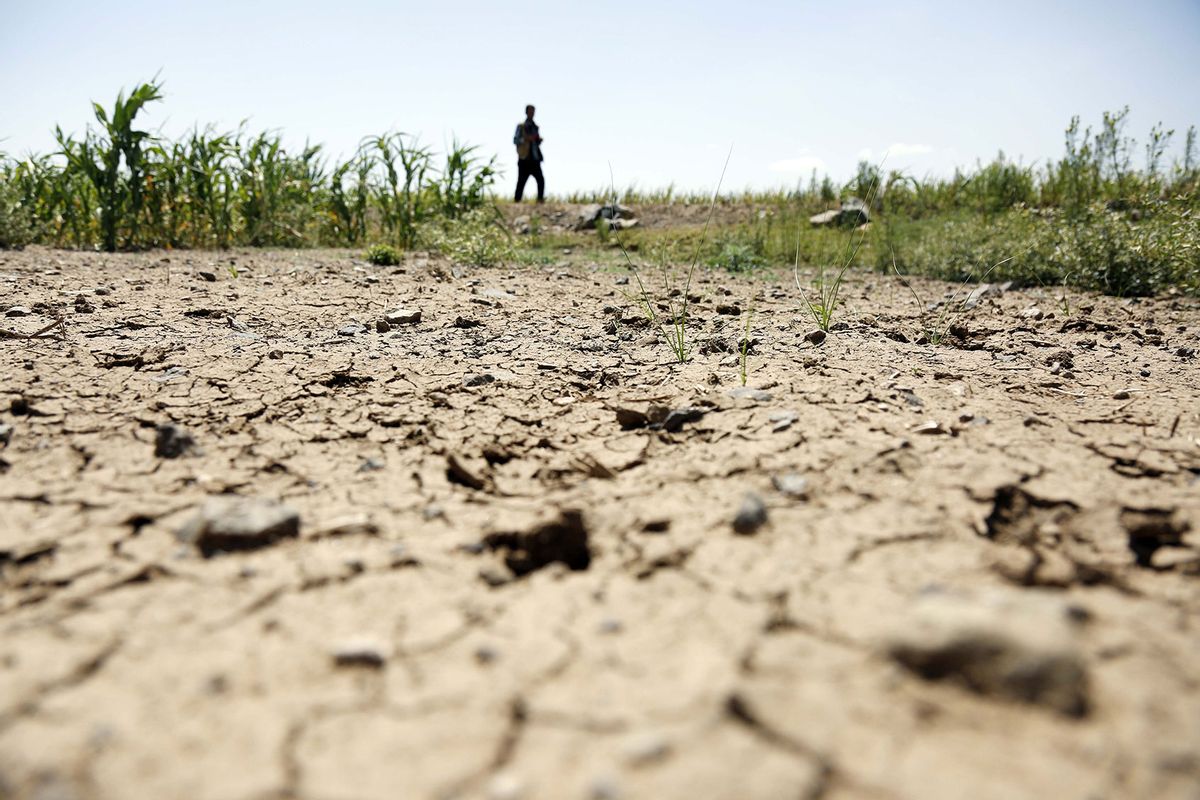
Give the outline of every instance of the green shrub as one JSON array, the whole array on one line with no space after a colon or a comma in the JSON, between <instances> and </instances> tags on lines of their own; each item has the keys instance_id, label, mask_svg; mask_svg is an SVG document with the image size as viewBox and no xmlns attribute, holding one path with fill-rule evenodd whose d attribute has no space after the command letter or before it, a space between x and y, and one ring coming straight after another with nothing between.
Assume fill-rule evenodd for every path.
<instances>
[{"instance_id":1,"label":"green shrub","mask_svg":"<svg viewBox=\"0 0 1200 800\"><path fill-rule=\"evenodd\" d=\"M716 255L710 262L712 266L720 267L730 272L749 272L764 265L764 260L760 252L752 242L740 241L731 238L724 241Z\"/></svg>"},{"instance_id":2,"label":"green shrub","mask_svg":"<svg viewBox=\"0 0 1200 800\"><path fill-rule=\"evenodd\" d=\"M1195 197L1182 196L1168 199L1145 199L1128 211L1115 211L1098 202L1074 213L1018 208L987 221L977 216L955 216L913 221L889 221L873 229L873 254L877 269L891 271L893 255L901 271L956 281L976 276L999 263L989 280L1011 280L1020 285L1066 284L1116 295L1146 295L1176 287L1191 294L1200 293L1200 228Z\"/></svg>"},{"instance_id":3,"label":"green shrub","mask_svg":"<svg viewBox=\"0 0 1200 800\"><path fill-rule=\"evenodd\" d=\"M456 219L438 218L422 226L419 233L419 243L448 257L456 263L482 267L494 266L514 258L515 252L511 234L499 210L492 205L469 210Z\"/></svg>"},{"instance_id":4,"label":"green shrub","mask_svg":"<svg viewBox=\"0 0 1200 800\"><path fill-rule=\"evenodd\" d=\"M34 223L32 213L22 203L16 186L0 172L0 249L19 249L32 242L34 237Z\"/></svg>"},{"instance_id":5,"label":"green shrub","mask_svg":"<svg viewBox=\"0 0 1200 800\"><path fill-rule=\"evenodd\" d=\"M392 246L385 244L376 244L369 247L365 252L363 257L370 263L379 266L394 266L400 263L400 253Z\"/></svg>"}]
</instances>

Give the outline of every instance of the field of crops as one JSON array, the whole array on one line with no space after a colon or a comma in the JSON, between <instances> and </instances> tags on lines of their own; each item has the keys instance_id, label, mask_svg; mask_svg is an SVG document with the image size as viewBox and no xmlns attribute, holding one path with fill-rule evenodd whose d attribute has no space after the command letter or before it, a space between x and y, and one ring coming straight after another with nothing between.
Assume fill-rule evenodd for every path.
<instances>
[{"instance_id":1,"label":"field of crops","mask_svg":"<svg viewBox=\"0 0 1200 800\"><path fill-rule=\"evenodd\" d=\"M163 101L162 86L150 82L119 96L111 107L95 105L95 125L79 135L57 130L58 152L17 158L0 156L0 248L32 243L107 251L161 248L368 246L439 249L454 257L496 259L502 221L495 207L496 159L457 141L442 155L406 134L394 132L364 138L357 152L345 160L327 159L320 144L289 152L278 132L197 130L173 142L138 129L135 118L147 104ZM699 245L707 262L735 270L798 262L818 266L839 262L847 237L810 229L807 218L848 198L870 198L871 230L855 248L854 265L958 280L979 278L991 268L993 277L1026 285L1065 284L1122 296L1151 294L1172 288L1200 294L1200 151L1194 126L1184 133L1179 157L1166 158L1176 134L1156 126L1142 145L1126 133L1126 109L1105 115L1095 131L1074 117L1066 130L1063 157L1041 165L1015 163L1003 157L949 177L919 177L865 161L845 186L815 174L789 191L721 194L719 203L758 211L742 224L717 227L700 242L699 228L648 233L645 244L677 258ZM566 196L565 201L688 206L707 203L707 196L608 188Z\"/></svg>"}]
</instances>

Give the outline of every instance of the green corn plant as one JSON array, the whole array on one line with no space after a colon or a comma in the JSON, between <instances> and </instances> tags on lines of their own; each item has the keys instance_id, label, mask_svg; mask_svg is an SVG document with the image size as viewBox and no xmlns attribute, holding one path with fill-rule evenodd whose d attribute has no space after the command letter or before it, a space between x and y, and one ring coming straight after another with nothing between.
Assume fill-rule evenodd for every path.
<instances>
[{"instance_id":1,"label":"green corn plant","mask_svg":"<svg viewBox=\"0 0 1200 800\"><path fill-rule=\"evenodd\" d=\"M109 252L117 250L120 228L125 224L125 245L130 246L138 239L138 225L144 202L144 143L152 137L148 132L133 129L133 122L140 110L148 103L162 99L161 86L154 81L136 86L127 99L121 91L110 113L97 103L93 103L94 114L101 127L99 132L89 128L83 139L73 140L56 127L56 138L70 168L81 173L95 187L100 214L100 230L102 247Z\"/></svg>"},{"instance_id":2,"label":"green corn plant","mask_svg":"<svg viewBox=\"0 0 1200 800\"><path fill-rule=\"evenodd\" d=\"M374 166L373 156L370 150L360 147L353 157L335 166L330 175L327 208L329 236L336 243L354 246L366 239L371 195L371 173ZM353 182L347 187L347 176L353 174Z\"/></svg>"},{"instance_id":3,"label":"green corn plant","mask_svg":"<svg viewBox=\"0 0 1200 800\"><path fill-rule=\"evenodd\" d=\"M454 219L469 211L481 206L486 198L486 191L492 183L495 175L495 156L482 165L481 159L474 155L478 147L462 145L456 138L446 154L446 161L437 186L442 213L446 218Z\"/></svg>"},{"instance_id":4,"label":"green corn plant","mask_svg":"<svg viewBox=\"0 0 1200 800\"><path fill-rule=\"evenodd\" d=\"M369 138L365 144L374 151L384 179L374 186L375 196L384 233L402 247L408 249L416 244L418 225L430 216L434 209L427 190L426 174L430 171L432 155L428 148L406 140L406 134L395 132Z\"/></svg>"},{"instance_id":5,"label":"green corn plant","mask_svg":"<svg viewBox=\"0 0 1200 800\"><path fill-rule=\"evenodd\" d=\"M216 134L210 127L203 130L196 128L190 135L182 154L192 241L226 248L230 246L234 230L234 205L238 198L238 186L233 167L237 152L233 133Z\"/></svg>"}]
</instances>

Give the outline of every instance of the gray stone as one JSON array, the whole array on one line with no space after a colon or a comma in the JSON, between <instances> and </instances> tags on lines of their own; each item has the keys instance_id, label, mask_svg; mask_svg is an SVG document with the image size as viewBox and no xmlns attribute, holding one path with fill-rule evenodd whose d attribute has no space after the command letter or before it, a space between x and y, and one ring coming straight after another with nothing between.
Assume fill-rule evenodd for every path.
<instances>
[{"instance_id":1,"label":"gray stone","mask_svg":"<svg viewBox=\"0 0 1200 800\"><path fill-rule=\"evenodd\" d=\"M494 776L488 784L487 795L488 800L521 800L527 794L525 785L518 777L510 773L504 772Z\"/></svg>"},{"instance_id":2,"label":"gray stone","mask_svg":"<svg viewBox=\"0 0 1200 800\"><path fill-rule=\"evenodd\" d=\"M773 432L782 432L788 429L799 419L799 413L793 410L783 410L772 413L768 419L771 424Z\"/></svg>"},{"instance_id":3,"label":"gray stone","mask_svg":"<svg viewBox=\"0 0 1200 800\"><path fill-rule=\"evenodd\" d=\"M767 522L768 516L766 506L758 495L749 491L744 497L742 503L733 520L733 527L735 532L742 535L752 535Z\"/></svg>"},{"instance_id":4,"label":"gray stone","mask_svg":"<svg viewBox=\"0 0 1200 800\"><path fill-rule=\"evenodd\" d=\"M387 663L387 650L383 644L373 639L365 638L359 638L346 641L334 647L332 653L334 664L340 667L357 667L373 669L382 669Z\"/></svg>"},{"instance_id":5,"label":"gray stone","mask_svg":"<svg viewBox=\"0 0 1200 800\"><path fill-rule=\"evenodd\" d=\"M659 762L667 758L671 752L670 742L663 735L653 731L644 731L633 735L626 739L621 748L625 760L628 765L634 767L639 767Z\"/></svg>"},{"instance_id":6,"label":"gray stone","mask_svg":"<svg viewBox=\"0 0 1200 800\"><path fill-rule=\"evenodd\" d=\"M794 498L803 498L807 496L809 488L809 481L805 477L793 472L791 473L778 474L772 477L772 484L777 491Z\"/></svg>"},{"instance_id":7,"label":"gray stone","mask_svg":"<svg viewBox=\"0 0 1200 800\"><path fill-rule=\"evenodd\" d=\"M257 549L268 546L282 539L299 537L300 515L294 510L275 501L259 498L222 495L209 498L177 534L181 541L195 545L206 558L224 552Z\"/></svg>"},{"instance_id":8,"label":"gray stone","mask_svg":"<svg viewBox=\"0 0 1200 800\"><path fill-rule=\"evenodd\" d=\"M395 326L420 323L422 319L422 312L417 309L399 307L391 310L385 313L383 319L389 326Z\"/></svg>"},{"instance_id":9,"label":"gray stone","mask_svg":"<svg viewBox=\"0 0 1200 800\"><path fill-rule=\"evenodd\" d=\"M809 222L814 227L834 226L855 227L869 222L869 211L865 204L857 198L849 198L841 204L839 208L825 211L810 217Z\"/></svg>"},{"instance_id":10,"label":"gray stone","mask_svg":"<svg viewBox=\"0 0 1200 800\"><path fill-rule=\"evenodd\" d=\"M490 384L496 380L495 376L489 373L484 373L480 374L467 374L463 380L463 385L467 387L476 387Z\"/></svg>"},{"instance_id":11,"label":"gray stone","mask_svg":"<svg viewBox=\"0 0 1200 800\"><path fill-rule=\"evenodd\" d=\"M815 346L819 346L824 342L827 337L827 335L825 331L818 329L812 331L805 335L804 339Z\"/></svg>"},{"instance_id":12,"label":"gray stone","mask_svg":"<svg viewBox=\"0 0 1200 800\"><path fill-rule=\"evenodd\" d=\"M768 392L764 390L751 387L738 387L726 392L729 397L736 400L743 399L758 402L766 402L772 399L772 395Z\"/></svg>"},{"instance_id":13,"label":"gray stone","mask_svg":"<svg viewBox=\"0 0 1200 800\"><path fill-rule=\"evenodd\" d=\"M661 428L669 432L677 432L682 429L683 425L686 423L698 421L704 416L704 410L697 407L684 407L669 411L661 424Z\"/></svg>"},{"instance_id":14,"label":"gray stone","mask_svg":"<svg viewBox=\"0 0 1200 800\"><path fill-rule=\"evenodd\" d=\"M5 317L15 318L28 316L32 313L29 308L22 306L11 306L5 313Z\"/></svg>"}]
</instances>

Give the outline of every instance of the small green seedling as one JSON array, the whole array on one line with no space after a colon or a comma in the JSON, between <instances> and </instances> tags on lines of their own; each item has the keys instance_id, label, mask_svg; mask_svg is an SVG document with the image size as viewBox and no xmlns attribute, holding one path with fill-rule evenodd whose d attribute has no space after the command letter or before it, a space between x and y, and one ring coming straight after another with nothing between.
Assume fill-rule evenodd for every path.
<instances>
[{"instance_id":1,"label":"small green seedling","mask_svg":"<svg viewBox=\"0 0 1200 800\"><path fill-rule=\"evenodd\" d=\"M828 333L841 300L840 293L845 275L853 263L866 237L865 225L852 232L847 242L846 255L832 280L828 278L826 266L820 267L816 280L816 293L813 299L809 298L799 280L800 242L800 232L797 231L796 255L793 272L795 284L800 293L805 307L820 330ZM882 173L882 167L887 155L876 168L874 180L866 195L865 205L869 210L878 194L879 188L879 177ZM854 233L858 234L856 241Z\"/></svg>"},{"instance_id":2,"label":"small green seedling","mask_svg":"<svg viewBox=\"0 0 1200 800\"><path fill-rule=\"evenodd\" d=\"M936 317L932 323L926 322L927 306L915 289L898 270L893 252L892 257L893 271L903 284L912 294L919 309L921 332L930 344L937 346L943 343L958 320L968 309L964 305L966 301L958 302L959 295L972 279L970 275L959 284L949 300L940 305ZM1016 256L1011 256L992 265L977 280L981 282L986 279L989 274L1003 264L1013 260Z\"/></svg>"},{"instance_id":3,"label":"small green seedling","mask_svg":"<svg viewBox=\"0 0 1200 800\"><path fill-rule=\"evenodd\" d=\"M747 386L747 355L749 347L750 332L751 322L753 314L753 306L748 308L746 315L745 327L740 352L739 376L742 387Z\"/></svg>"},{"instance_id":4,"label":"small green seedling","mask_svg":"<svg viewBox=\"0 0 1200 800\"><path fill-rule=\"evenodd\" d=\"M700 237L697 243L688 269L680 300L676 302L665 250L661 251L660 267L665 277L666 288L665 297L668 318L666 324L660 320L656 308L656 301L646 288L639 270L630 257L618 231L614 237L627 265L637 284L638 292L633 298L653 328L657 328L665 334L669 348L678 363L685 363L690 359L692 347L687 330L689 297L700 254L712 220L719 195L732 152L731 146L716 188L713 193L708 214ZM616 208L616 195L610 169L610 185L612 189L612 206Z\"/></svg>"}]
</instances>

